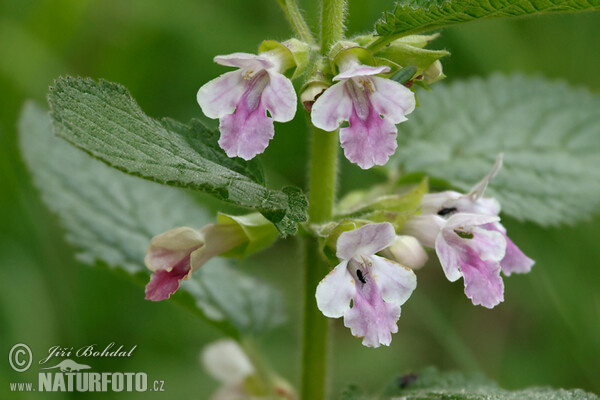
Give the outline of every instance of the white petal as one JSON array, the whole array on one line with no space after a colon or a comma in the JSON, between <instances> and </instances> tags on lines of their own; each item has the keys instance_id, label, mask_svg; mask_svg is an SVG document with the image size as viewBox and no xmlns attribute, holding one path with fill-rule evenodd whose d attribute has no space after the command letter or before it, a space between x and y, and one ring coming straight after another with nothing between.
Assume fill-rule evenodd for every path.
<instances>
[{"instance_id":1,"label":"white petal","mask_svg":"<svg viewBox=\"0 0 600 400\"><path fill-rule=\"evenodd\" d=\"M372 263L371 278L375 280L381 291L383 300L389 303L393 303L399 306L406 302L416 287L417 281L415 273L410 269L379 256L371 256Z\"/></svg>"},{"instance_id":2,"label":"white petal","mask_svg":"<svg viewBox=\"0 0 600 400\"><path fill-rule=\"evenodd\" d=\"M425 215L419 215L408 220L402 228L403 233L416 237L423 246L431 248L435 247L435 241L442 229L446 223L445 219L435 214L429 214Z\"/></svg>"},{"instance_id":3,"label":"white petal","mask_svg":"<svg viewBox=\"0 0 600 400\"><path fill-rule=\"evenodd\" d=\"M414 270L423 267L427 260L428 256L424 248L415 237L407 235L398 235L390 246L382 252L385 257L404 265Z\"/></svg>"},{"instance_id":4,"label":"white petal","mask_svg":"<svg viewBox=\"0 0 600 400\"><path fill-rule=\"evenodd\" d=\"M376 253L384 249L390 245L395 238L395 231L393 225L387 221L380 223L373 223L365 225L355 230L343 232L339 237L337 243L337 257L344 260L348 260L356 256L368 256Z\"/></svg>"},{"instance_id":5,"label":"white petal","mask_svg":"<svg viewBox=\"0 0 600 400\"><path fill-rule=\"evenodd\" d=\"M353 297L356 291L355 283L347 268L348 261L346 260L337 266L321 281L317 287L315 296L319 310L327 317L334 318L340 318L350 307L350 301Z\"/></svg>"},{"instance_id":6,"label":"white petal","mask_svg":"<svg viewBox=\"0 0 600 400\"><path fill-rule=\"evenodd\" d=\"M295 90L291 81L283 75L273 71L269 71L269 82L262 94L262 99L265 103L265 106L272 116L273 120L280 122L287 122L293 119L295 115L297 107L297 99Z\"/></svg>"},{"instance_id":7,"label":"white petal","mask_svg":"<svg viewBox=\"0 0 600 400\"><path fill-rule=\"evenodd\" d=\"M379 77L371 77L374 86L374 90L370 97L372 103L377 112L396 124L406 121L406 115L414 111L416 104L414 93L403 85L393 80Z\"/></svg>"},{"instance_id":8,"label":"white petal","mask_svg":"<svg viewBox=\"0 0 600 400\"><path fill-rule=\"evenodd\" d=\"M371 76L379 74L389 72L391 67L385 66L379 66L375 67L354 62L355 63L348 63L346 68L344 68L344 71L334 77L333 80L335 81L366 76Z\"/></svg>"},{"instance_id":9,"label":"white petal","mask_svg":"<svg viewBox=\"0 0 600 400\"><path fill-rule=\"evenodd\" d=\"M473 239L463 239L467 244L477 252L482 261L486 261L490 260L497 261L501 261L505 255L507 246L507 242L504 235L498 231L488 230L481 228L473 228L472 231L473 235Z\"/></svg>"},{"instance_id":10,"label":"white petal","mask_svg":"<svg viewBox=\"0 0 600 400\"><path fill-rule=\"evenodd\" d=\"M328 131L336 130L343 121L348 121L352 112L352 101L350 97L346 92L344 86L346 82L340 82L328 88L316 101L312 106L311 115L311 120L314 126L323 130Z\"/></svg>"},{"instance_id":11,"label":"white petal","mask_svg":"<svg viewBox=\"0 0 600 400\"><path fill-rule=\"evenodd\" d=\"M480 214L470 213L458 213L453 215L448 219L444 228L450 230L459 229L463 229L469 227L487 224L499 221L500 219L499 217L491 215Z\"/></svg>"},{"instance_id":12,"label":"white petal","mask_svg":"<svg viewBox=\"0 0 600 400\"><path fill-rule=\"evenodd\" d=\"M216 119L233 113L243 94L246 89L247 80L244 80L241 70L237 70L228 72L208 82L200 88L197 94L197 101L205 115L210 118Z\"/></svg>"},{"instance_id":13,"label":"white petal","mask_svg":"<svg viewBox=\"0 0 600 400\"><path fill-rule=\"evenodd\" d=\"M255 54L238 52L227 55L222 55L214 57L214 62L221 65L228 66L257 71L263 69L269 69L274 67L274 64L266 58Z\"/></svg>"},{"instance_id":14,"label":"white petal","mask_svg":"<svg viewBox=\"0 0 600 400\"><path fill-rule=\"evenodd\" d=\"M441 265L446 276L449 281L453 282L459 279L462 275L460 268L460 256L457 252L445 239L443 235L439 235L435 243L435 248Z\"/></svg>"},{"instance_id":15,"label":"white petal","mask_svg":"<svg viewBox=\"0 0 600 400\"><path fill-rule=\"evenodd\" d=\"M242 381L248 376L254 373L254 368L246 355L235 340L223 339L206 346L201 353L201 361L207 371L212 377L226 385L236 384Z\"/></svg>"},{"instance_id":16,"label":"white petal","mask_svg":"<svg viewBox=\"0 0 600 400\"><path fill-rule=\"evenodd\" d=\"M421 204L422 214L436 214L445 207L447 202L461 198L463 196L461 193L453 191L444 191L442 192L424 194ZM468 211L467 209L462 211Z\"/></svg>"}]
</instances>

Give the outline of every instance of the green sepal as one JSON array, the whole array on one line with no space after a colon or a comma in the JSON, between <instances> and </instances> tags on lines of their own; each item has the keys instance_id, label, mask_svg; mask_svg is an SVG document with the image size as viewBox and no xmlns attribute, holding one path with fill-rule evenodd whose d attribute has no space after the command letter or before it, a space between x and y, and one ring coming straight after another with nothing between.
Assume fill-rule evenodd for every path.
<instances>
[{"instance_id":1,"label":"green sepal","mask_svg":"<svg viewBox=\"0 0 600 400\"><path fill-rule=\"evenodd\" d=\"M415 65L420 71L424 71L436 61L451 54L445 50L431 50L418 47L427 43L425 39L411 39L414 37L410 36L408 37L402 38L390 43L390 45L383 48L376 55L390 60L402 66ZM408 38L412 40L408 41L404 40Z\"/></svg>"},{"instance_id":2,"label":"green sepal","mask_svg":"<svg viewBox=\"0 0 600 400\"><path fill-rule=\"evenodd\" d=\"M412 65L410 65L403 68L399 69L388 78L402 84L404 84L411 80L417 74L418 68Z\"/></svg>"},{"instance_id":3,"label":"green sepal","mask_svg":"<svg viewBox=\"0 0 600 400\"><path fill-rule=\"evenodd\" d=\"M360 46L353 42L338 42L332 49L330 53L330 58L332 62L334 72L337 66L339 71L339 65L351 60L355 60L364 65L376 65L375 59L370 51Z\"/></svg>"},{"instance_id":4,"label":"green sepal","mask_svg":"<svg viewBox=\"0 0 600 400\"><path fill-rule=\"evenodd\" d=\"M282 43L274 40L264 40L259 46L259 54L268 53L275 55L282 60L282 70L287 71L291 69L291 79L295 79L305 73L310 63L310 46L306 43L294 38L292 38Z\"/></svg>"},{"instance_id":5,"label":"green sepal","mask_svg":"<svg viewBox=\"0 0 600 400\"><path fill-rule=\"evenodd\" d=\"M338 265L339 261L336 255L337 240L342 233L356 229L369 223L370 221L366 220L352 219L345 219L338 222L332 222L321 226L316 229L316 232L319 237L320 250L323 255L331 266Z\"/></svg>"},{"instance_id":6,"label":"green sepal","mask_svg":"<svg viewBox=\"0 0 600 400\"><path fill-rule=\"evenodd\" d=\"M374 222L390 222L395 225L396 230L400 229L407 220L420 212L420 206L423 195L428 192L428 182L426 178L419 183L413 186L399 188L397 193L384 195L380 195L374 198L372 193L363 193L363 197L361 202L360 194L349 194L353 197L352 202L344 199L340 204L347 205L354 203L354 207L349 211L343 212L337 215L338 218L345 219L364 219Z\"/></svg>"},{"instance_id":7,"label":"green sepal","mask_svg":"<svg viewBox=\"0 0 600 400\"><path fill-rule=\"evenodd\" d=\"M309 72L305 82L300 91L300 100L306 110L310 112L312 106L316 100L326 89L332 85L331 77L333 76L331 65L325 56L318 59L313 63L311 71Z\"/></svg>"},{"instance_id":8,"label":"green sepal","mask_svg":"<svg viewBox=\"0 0 600 400\"><path fill-rule=\"evenodd\" d=\"M278 238L278 232L276 227L260 213L253 213L241 216L235 216L222 213L218 213L217 220L217 224L224 224L237 225L242 233L247 237L247 242L226 253L221 255L225 257L238 257L242 258L262 250L272 244Z\"/></svg>"}]
</instances>

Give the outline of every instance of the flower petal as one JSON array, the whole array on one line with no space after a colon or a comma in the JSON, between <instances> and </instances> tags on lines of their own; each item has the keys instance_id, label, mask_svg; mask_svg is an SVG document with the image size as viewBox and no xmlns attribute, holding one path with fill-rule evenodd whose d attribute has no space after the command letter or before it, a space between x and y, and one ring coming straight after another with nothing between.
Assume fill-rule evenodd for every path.
<instances>
[{"instance_id":1,"label":"flower petal","mask_svg":"<svg viewBox=\"0 0 600 400\"><path fill-rule=\"evenodd\" d=\"M506 252L500 263L504 275L508 276L512 273L528 273L536 262L525 255L506 234L506 231L502 225L498 223L487 225L483 228L499 232L504 238L506 242Z\"/></svg>"},{"instance_id":2,"label":"flower petal","mask_svg":"<svg viewBox=\"0 0 600 400\"><path fill-rule=\"evenodd\" d=\"M470 213L456 213L451 216L447 221L444 229L452 230L457 229L464 229L468 227L483 225L495 222L499 222L500 218L496 216L482 214Z\"/></svg>"},{"instance_id":3,"label":"flower petal","mask_svg":"<svg viewBox=\"0 0 600 400\"><path fill-rule=\"evenodd\" d=\"M419 269L423 267L428 259L428 255L423 247L415 237L407 235L398 235L390 246L382 251L381 253L384 257L403 265L413 270Z\"/></svg>"},{"instance_id":4,"label":"flower petal","mask_svg":"<svg viewBox=\"0 0 600 400\"><path fill-rule=\"evenodd\" d=\"M273 71L269 71L269 82L262 94L262 98L266 108L270 113L273 119L278 122L287 122L293 119L295 115L297 107L297 97L292 82L282 74Z\"/></svg>"},{"instance_id":5,"label":"flower petal","mask_svg":"<svg viewBox=\"0 0 600 400\"><path fill-rule=\"evenodd\" d=\"M377 165L385 165L391 155L395 152L397 145L396 139L397 133L397 128L390 120L383 118L371 108L367 118L363 120L357 114L353 107L349 120L350 126L345 128L340 129L340 142L346 157L351 162L356 164L363 169L367 169Z\"/></svg>"},{"instance_id":6,"label":"flower petal","mask_svg":"<svg viewBox=\"0 0 600 400\"><path fill-rule=\"evenodd\" d=\"M197 101L206 116L213 119L220 118L226 115L231 114L235 111L237 105L246 89L248 81L244 80L241 70L236 70L225 73L203 85L199 90L197 94Z\"/></svg>"},{"instance_id":7,"label":"flower petal","mask_svg":"<svg viewBox=\"0 0 600 400\"><path fill-rule=\"evenodd\" d=\"M337 75L332 79L335 81L342 80L346 80L352 78L366 76L371 76L379 74L389 72L391 67L385 66L379 66L375 67L358 63L356 62L346 64L348 65L344 67L344 71Z\"/></svg>"},{"instance_id":8,"label":"flower petal","mask_svg":"<svg viewBox=\"0 0 600 400\"><path fill-rule=\"evenodd\" d=\"M473 239L461 239L466 243L472 248L473 248L480 258L484 261L488 260L499 261L504 258L506 251L507 243L504 235L499 232L491 231L481 228L472 228Z\"/></svg>"},{"instance_id":9,"label":"flower petal","mask_svg":"<svg viewBox=\"0 0 600 400\"><path fill-rule=\"evenodd\" d=\"M451 282L458 280L462 275L460 269L460 255L455 248L452 247L446 240L443 235L439 235L435 243L436 252L443 270L447 279Z\"/></svg>"},{"instance_id":10,"label":"flower petal","mask_svg":"<svg viewBox=\"0 0 600 400\"><path fill-rule=\"evenodd\" d=\"M146 251L145 262L146 266L152 271L163 270L169 271L184 258L189 256L190 253L204 244L204 237L202 233L190 227L177 227L162 233L153 237L149 246Z\"/></svg>"},{"instance_id":11,"label":"flower petal","mask_svg":"<svg viewBox=\"0 0 600 400\"><path fill-rule=\"evenodd\" d=\"M364 338L362 344L368 347L378 347L383 344L387 346L392 342L391 334L397 332L398 328L396 324L401 314L401 310L399 305L391 303L387 303L383 301L379 287L375 280L368 280L355 294L353 300L353 307L344 314L344 325L351 329L351 333L355 336Z\"/></svg>"},{"instance_id":12,"label":"flower petal","mask_svg":"<svg viewBox=\"0 0 600 400\"><path fill-rule=\"evenodd\" d=\"M369 258L372 260L371 277L376 283L380 289L383 300L389 303L393 303L400 306L406 302L416 287L417 281L415 273L410 269L379 256L374 255Z\"/></svg>"},{"instance_id":13,"label":"flower petal","mask_svg":"<svg viewBox=\"0 0 600 400\"><path fill-rule=\"evenodd\" d=\"M392 123L397 124L407 120L406 115L414 111L416 104L415 96L413 92L402 84L392 80L379 77L371 77L374 87L370 99L377 113L382 115Z\"/></svg>"},{"instance_id":14,"label":"flower petal","mask_svg":"<svg viewBox=\"0 0 600 400\"><path fill-rule=\"evenodd\" d=\"M263 69L269 69L275 66L272 62L265 57L259 55L248 53L239 52L226 55L221 55L214 57L214 62L221 65L234 67L256 71Z\"/></svg>"},{"instance_id":15,"label":"flower petal","mask_svg":"<svg viewBox=\"0 0 600 400\"><path fill-rule=\"evenodd\" d=\"M393 225L387 221L380 223L371 223L354 230L343 232L339 237L337 241L337 257L344 260L348 260L356 256L370 256L382 250L390 245L395 240L395 231Z\"/></svg>"},{"instance_id":16,"label":"flower petal","mask_svg":"<svg viewBox=\"0 0 600 400\"><path fill-rule=\"evenodd\" d=\"M337 266L321 281L317 287L315 296L319 310L327 317L334 318L340 318L350 307L350 301L353 297L356 291L355 284L353 279L347 268L348 261L344 260Z\"/></svg>"},{"instance_id":17,"label":"flower petal","mask_svg":"<svg viewBox=\"0 0 600 400\"><path fill-rule=\"evenodd\" d=\"M453 191L441 191L443 192L431 193L425 194L422 199L421 204L421 209L423 214L436 214L445 208L451 208L446 204L454 200L464 197L461 193ZM469 210L459 210L465 212L469 212ZM450 211L445 216L449 217Z\"/></svg>"},{"instance_id":18,"label":"flower petal","mask_svg":"<svg viewBox=\"0 0 600 400\"><path fill-rule=\"evenodd\" d=\"M444 227L446 223L445 219L435 214L429 214L425 215L419 215L412 218L407 221L402 228L403 232L412 236L416 237L423 246L431 248L434 248L436 240L441 231L442 227Z\"/></svg>"},{"instance_id":19,"label":"flower petal","mask_svg":"<svg viewBox=\"0 0 600 400\"><path fill-rule=\"evenodd\" d=\"M254 374L254 369L250 361L247 356L236 342L230 339L222 339L210 344L204 348L201 354L201 361L206 370L213 378L226 385L234 385L241 382L248 376Z\"/></svg>"},{"instance_id":20,"label":"flower petal","mask_svg":"<svg viewBox=\"0 0 600 400\"><path fill-rule=\"evenodd\" d=\"M151 276L150 280L145 289L145 300L160 301L166 299L179 288L179 283L190 272L190 259L188 254L169 271L163 269L155 271Z\"/></svg>"},{"instance_id":21,"label":"flower petal","mask_svg":"<svg viewBox=\"0 0 600 400\"><path fill-rule=\"evenodd\" d=\"M336 130L343 121L348 121L353 109L351 97L346 92L343 81L326 89L324 93L320 95L312 106L311 113L311 120L314 126L325 131L331 131Z\"/></svg>"},{"instance_id":22,"label":"flower petal","mask_svg":"<svg viewBox=\"0 0 600 400\"><path fill-rule=\"evenodd\" d=\"M258 106L254 110L250 110L247 106L245 101L241 100L234 114L223 116L220 121L220 129L221 135L218 143L222 149L226 152L229 157L239 157L248 160L263 152L274 135L274 128L272 119L267 116L265 107L261 100Z\"/></svg>"},{"instance_id":23,"label":"flower petal","mask_svg":"<svg viewBox=\"0 0 600 400\"><path fill-rule=\"evenodd\" d=\"M500 264L496 261L491 260L485 261L481 260L476 252L472 249L467 247L465 252L460 262L460 268L463 276L465 288L465 293L472 301L474 305L481 305L487 308L492 308L504 300L503 292L504 286L500 273Z\"/></svg>"}]
</instances>

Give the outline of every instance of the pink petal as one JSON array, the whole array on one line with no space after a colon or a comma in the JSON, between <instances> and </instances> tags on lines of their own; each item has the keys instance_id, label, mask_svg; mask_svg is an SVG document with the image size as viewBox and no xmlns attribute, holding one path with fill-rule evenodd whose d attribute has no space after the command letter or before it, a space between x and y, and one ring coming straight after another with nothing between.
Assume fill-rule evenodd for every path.
<instances>
[{"instance_id":1,"label":"pink petal","mask_svg":"<svg viewBox=\"0 0 600 400\"><path fill-rule=\"evenodd\" d=\"M474 305L481 305L488 308L492 308L503 300L503 292L504 288L500 273L500 264L498 254L504 247L497 238L482 229L473 229L473 239L462 239L454 232L444 229L436 242L436 250L446 276L451 281L455 281L462 275L464 281L466 296L472 300Z\"/></svg>"},{"instance_id":2,"label":"pink petal","mask_svg":"<svg viewBox=\"0 0 600 400\"><path fill-rule=\"evenodd\" d=\"M395 240L395 231L393 225L387 221L380 223L371 223L354 230L343 232L339 237L337 241L337 257L344 260L348 260L356 256L370 256L382 250L390 245Z\"/></svg>"},{"instance_id":3,"label":"pink petal","mask_svg":"<svg viewBox=\"0 0 600 400\"><path fill-rule=\"evenodd\" d=\"M334 81L350 79L351 78L366 76L371 76L379 74L389 72L391 67L385 66L379 66L375 67L354 62L347 65L344 69L344 71L337 75L333 79Z\"/></svg>"},{"instance_id":4,"label":"pink petal","mask_svg":"<svg viewBox=\"0 0 600 400\"><path fill-rule=\"evenodd\" d=\"M367 278L367 283L363 284L358 288L353 298L353 307L344 314L344 325L351 329L352 335L364 338L362 344L369 347L378 347L382 345L388 346L391 342L391 334L397 332L398 328L396 324L400 316L401 311L399 305L384 302L378 285L374 280Z\"/></svg>"},{"instance_id":5,"label":"pink petal","mask_svg":"<svg viewBox=\"0 0 600 400\"><path fill-rule=\"evenodd\" d=\"M248 53L238 52L227 55L222 55L214 57L214 62L221 65L235 67L248 70L252 70L256 72L260 70L273 68L274 64L266 58L259 55Z\"/></svg>"},{"instance_id":6,"label":"pink petal","mask_svg":"<svg viewBox=\"0 0 600 400\"><path fill-rule=\"evenodd\" d=\"M345 89L345 82L340 82L326 89L322 95L318 97L311 109L311 120L314 126L325 131L332 131L337 129L342 122L349 119L352 112L352 101Z\"/></svg>"},{"instance_id":7,"label":"pink petal","mask_svg":"<svg viewBox=\"0 0 600 400\"><path fill-rule=\"evenodd\" d=\"M271 71L269 73L269 82L262 94L262 98L266 108L270 113L273 119L278 122L287 122L293 119L297 108L297 97L292 82L282 74Z\"/></svg>"},{"instance_id":8,"label":"pink petal","mask_svg":"<svg viewBox=\"0 0 600 400\"><path fill-rule=\"evenodd\" d=\"M318 285L316 291L316 299L318 308L326 317L335 318L341 317L350 307L350 302L356 291L355 284L353 279L347 268L348 262L349 261L345 260L333 269Z\"/></svg>"},{"instance_id":9,"label":"pink petal","mask_svg":"<svg viewBox=\"0 0 600 400\"><path fill-rule=\"evenodd\" d=\"M504 235L498 232L486 230L482 228L472 228L473 239L460 239L469 245L478 255L483 261L491 260L492 261L499 261L504 258L506 251L507 243Z\"/></svg>"},{"instance_id":10,"label":"pink petal","mask_svg":"<svg viewBox=\"0 0 600 400\"><path fill-rule=\"evenodd\" d=\"M145 289L145 300L160 301L166 299L179 288L180 281L186 277L190 270L190 263L189 252L188 256L183 259L169 271L165 270L156 270L151 276L150 280Z\"/></svg>"},{"instance_id":11,"label":"pink petal","mask_svg":"<svg viewBox=\"0 0 600 400\"><path fill-rule=\"evenodd\" d=\"M362 119L358 116L355 108L353 108L349 121L350 126L345 128L340 129L340 141L345 155L348 160L356 164L363 169L367 169L377 165L385 165L390 157L395 151L397 144L396 140L397 128L390 120L383 118L371 108L366 119Z\"/></svg>"},{"instance_id":12,"label":"pink petal","mask_svg":"<svg viewBox=\"0 0 600 400\"><path fill-rule=\"evenodd\" d=\"M263 91L269 82L269 76L265 72L254 77L239 101L236 108L235 113L225 116L220 119L220 129L221 135L219 140L219 144L225 151L229 157L233 157L238 156L246 160L251 159L265 150L270 140L274 135L273 120L267 116L265 105L262 98Z\"/></svg>"},{"instance_id":13,"label":"pink petal","mask_svg":"<svg viewBox=\"0 0 600 400\"><path fill-rule=\"evenodd\" d=\"M246 90L248 81L244 80L241 70L236 70L224 74L208 82L200 88L197 94L197 100L203 112L207 117L215 119L233 113L245 90Z\"/></svg>"},{"instance_id":14,"label":"pink petal","mask_svg":"<svg viewBox=\"0 0 600 400\"><path fill-rule=\"evenodd\" d=\"M492 308L504 300L503 294L504 288L503 282L500 276L500 264L494 260L482 261L472 248L467 247L461 261L460 266L464 281L465 289L465 293L472 301L474 305L481 305L487 308Z\"/></svg>"},{"instance_id":15,"label":"pink petal","mask_svg":"<svg viewBox=\"0 0 600 400\"><path fill-rule=\"evenodd\" d=\"M384 301L395 304L399 306L406 302L416 287L417 281L415 273L410 269L379 256L374 255L370 257L372 262L371 275L371 279L375 281L381 290L382 297Z\"/></svg>"},{"instance_id":16,"label":"pink petal","mask_svg":"<svg viewBox=\"0 0 600 400\"><path fill-rule=\"evenodd\" d=\"M416 104L414 93L409 89L403 85L395 81L378 77L371 77L374 87L370 99L376 112L382 115L392 123L397 124L407 120L406 115L414 111Z\"/></svg>"},{"instance_id":17,"label":"pink petal","mask_svg":"<svg viewBox=\"0 0 600 400\"><path fill-rule=\"evenodd\" d=\"M536 262L525 255L506 234L506 231L502 225L498 223L494 224L485 225L485 228L499 232L503 236L506 241L506 252L500 263L504 275L508 276L512 273L528 273Z\"/></svg>"},{"instance_id":18,"label":"pink petal","mask_svg":"<svg viewBox=\"0 0 600 400\"><path fill-rule=\"evenodd\" d=\"M182 260L190 255L190 249L173 250L159 247L150 246L147 251L145 262L146 266L152 271L163 270L170 271Z\"/></svg>"}]
</instances>

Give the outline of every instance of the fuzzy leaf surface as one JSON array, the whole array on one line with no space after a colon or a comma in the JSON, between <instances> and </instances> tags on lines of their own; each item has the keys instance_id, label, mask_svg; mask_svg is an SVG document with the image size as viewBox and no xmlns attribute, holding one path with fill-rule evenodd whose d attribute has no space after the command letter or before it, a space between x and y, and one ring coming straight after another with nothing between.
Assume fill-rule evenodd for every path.
<instances>
[{"instance_id":1,"label":"fuzzy leaf surface","mask_svg":"<svg viewBox=\"0 0 600 400\"><path fill-rule=\"evenodd\" d=\"M375 27L377 34L383 37L399 37L481 19L496 18L504 18L545 14L549 13L587 11L600 9L600 0L409 0L397 2L393 11L385 13L383 17L377 22Z\"/></svg>"},{"instance_id":2,"label":"fuzzy leaf surface","mask_svg":"<svg viewBox=\"0 0 600 400\"><path fill-rule=\"evenodd\" d=\"M262 172L256 163L227 157L217 144L218 133L210 130L197 120L185 125L169 119L157 120L146 115L123 86L102 80L98 82L91 79L68 77L58 78L48 97L52 112L53 124L57 135L111 166L133 175L161 183L202 191L235 205L259 211L277 226L283 236L295 233L298 223L306 220L306 199L299 189L272 190L265 187Z\"/></svg>"},{"instance_id":3,"label":"fuzzy leaf surface","mask_svg":"<svg viewBox=\"0 0 600 400\"><path fill-rule=\"evenodd\" d=\"M581 90L574 89L563 83L549 82L541 78L493 76L487 79L474 79L436 87L435 91L420 94L421 106L411 116L409 121L399 125L399 145L396 153L386 167L406 173L423 172L434 178L441 178L460 191L466 192L489 171L498 153L504 152L504 166L490 184L485 195L497 198L502 205L504 213L522 221L530 221L543 225L556 225L586 219L600 209L600 100L600 96Z\"/></svg>"},{"instance_id":4,"label":"fuzzy leaf surface","mask_svg":"<svg viewBox=\"0 0 600 400\"><path fill-rule=\"evenodd\" d=\"M181 189L161 185L122 173L91 157L53 135L51 122L48 112L29 102L25 107L19 123L21 152L44 202L57 215L66 232L66 240L76 248L78 260L90 265L100 264L119 269L144 284L148 281L149 273L143 263L146 248L153 236L176 226L191 226L197 228L212 222L208 212ZM172 298L190 308L207 321L231 336L262 332L280 324L284 318L281 296L276 290L228 265L221 257L211 260L193 275L193 279L182 282L181 289Z\"/></svg>"}]
</instances>

